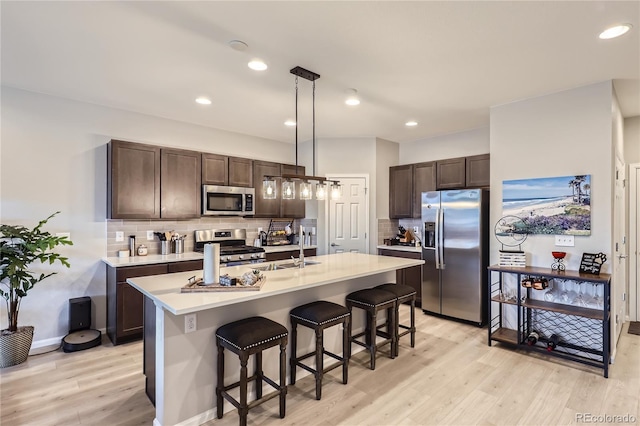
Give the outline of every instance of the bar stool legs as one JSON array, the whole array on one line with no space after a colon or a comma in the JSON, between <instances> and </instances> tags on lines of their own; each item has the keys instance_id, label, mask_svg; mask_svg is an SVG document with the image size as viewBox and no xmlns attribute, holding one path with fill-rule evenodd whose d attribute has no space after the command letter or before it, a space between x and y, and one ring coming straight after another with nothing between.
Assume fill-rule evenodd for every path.
<instances>
[{"instance_id":1,"label":"bar stool legs","mask_svg":"<svg viewBox=\"0 0 640 426\"><path fill-rule=\"evenodd\" d=\"M390 357L395 359L396 351L395 349L397 336L395 332L396 326L396 319L395 310L397 299L394 294L380 289L366 289L354 292L347 295L346 302L348 309L351 313L354 306L365 311L367 316L365 331L353 336L350 329L350 342L363 346L370 352L370 369L375 371L376 361L376 354L378 347L388 343L390 344ZM377 313L382 310L386 310L391 331L386 333L378 329L377 322ZM376 341L376 336L380 336L385 339L378 343ZM364 336L365 342L358 341L357 339Z\"/></svg>"},{"instance_id":2,"label":"bar stool legs","mask_svg":"<svg viewBox=\"0 0 640 426\"><path fill-rule=\"evenodd\" d=\"M322 384L324 373L342 365L343 384L347 384L348 376L348 364L350 352L349 346L350 326L350 312L343 306L325 301L318 301L294 308L290 313L292 328L291 336L292 346L292 353L290 361L290 383L295 385L297 366L314 374L316 399L320 401L322 394ZM323 334L325 329L340 324L343 328L343 353L341 357L324 349L324 341ZM315 336L315 351L301 356L297 356L297 324L303 325L314 330ZM324 368L324 355L328 355L340 362ZM300 361L310 357L315 357L315 370Z\"/></svg>"},{"instance_id":3,"label":"bar stool legs","mask_svg":"<svg viewBox=\"0 0 640 426\"><path fill-rule=\"evenodd\" d=\"M285 327L271 320L261 317L252 317L224 325L216 331L216 344L218 352L217 361L217 370L218 376L216 390L217 417L222 418L224 413L223 406L224 398L232 403L238 410L240 426L246 426L248 413L250 409L279 395L279 412L280 418L284 418L286 413L286 396L287 392L286 379L286 350L288 333ZM278 345L280 349L280 363L279 385L264 374L262 366L262 351ZM240 377L239 382L224 386L224 352L225 348L238 355L240 363ZM248 384L255 380L256 390L256 400L248 403ZM251 355L255 355L255 374L248 378L248 360ZM264 381L273 387L275 391L263 396L262 386ZM227 392L239 386L239 400L237 400Z\"/></svg>"},{"instance_id":4,"label":"bar stool legs","mask_svg":"<svg viewBox=\"0 0 640 426\"><path fill-rule=\"evenodd\" d=\"M399 352L399 341L401 337L407 334L410 334L410 343L412 348L415 347L415 334L416 330L415 323L415 308L416 292L414 288L408 285L388 283L377 286L374 288L387 291L393 293L397 299L395 310L395 330L389 322L387 322L387 328L388 332L394 332L396 335L395 355L398 356ZM410 302L410 325L408 326L399 323L399 306L405 302ZM405 331L400 332L401 328Z\"/></svg>"}]
</instances>

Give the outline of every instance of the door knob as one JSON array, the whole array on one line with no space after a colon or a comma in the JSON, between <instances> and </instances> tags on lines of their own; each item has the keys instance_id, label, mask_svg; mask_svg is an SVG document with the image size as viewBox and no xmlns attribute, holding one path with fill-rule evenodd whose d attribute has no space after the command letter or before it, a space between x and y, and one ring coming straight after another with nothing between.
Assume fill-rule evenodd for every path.
<instances>
[{"instance_id":1,"label":"door knob","mask_svg":"<svg viewBox=\"0 0 640 426\"><path fill-rule=\"evenodd\" d=\"M331 243L331 246L334 247L340 246L340 245L335 243Z\"/></svg>"},{"instance_id":2,"label":"door knob","mask_svg":"<svg viewBox=\"0 0 640 426\"><path fill-rule=\"evenodd\" d=\"M622 259L627 258L627 255L623 255L621 254L617 256L620 258L618 259Z\"/></svg>"}]
</instances>

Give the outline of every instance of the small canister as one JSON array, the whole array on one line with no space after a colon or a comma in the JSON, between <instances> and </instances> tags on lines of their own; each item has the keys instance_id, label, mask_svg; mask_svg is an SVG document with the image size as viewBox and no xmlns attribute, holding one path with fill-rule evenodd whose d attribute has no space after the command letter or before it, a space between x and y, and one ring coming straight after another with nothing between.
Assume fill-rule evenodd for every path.
<instances>
[{"instance_id":1,"label":"small canister","mask_svg":"<svg viewBox=\"0 0 640 426\"><path fill-rule=\"evenodd\" d=\"M144 245L139 245L137 249L137 254L140 256L145 256L148 254L148 250L146 246Z\"/></svg>"},{"instance_id":2,"label":"small canister","mask_svg":"<svg viewBox=\"0 0 640 426\"><path fill-rule=\"evenodd\" d=\"M171 253L170 247L170 241L163 240L165 241L161 241L161 254L163 255L167 255Z\"/></svg>"},{"instance_id":3,"label":"small canister","mask_svg":"<svg viewBox=\"0 0 640 426\"><path fill-rule=\"evenodd\" d=\"M184 240L182 239L177 239L173 241L174 250L174 253L178 254L182 254L184 251Z\"/></svg>"}]
</instances>

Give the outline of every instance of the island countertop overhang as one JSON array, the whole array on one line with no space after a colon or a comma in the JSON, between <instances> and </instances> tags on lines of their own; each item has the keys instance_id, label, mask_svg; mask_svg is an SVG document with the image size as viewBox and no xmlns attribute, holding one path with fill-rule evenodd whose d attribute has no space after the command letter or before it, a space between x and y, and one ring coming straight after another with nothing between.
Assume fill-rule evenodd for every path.
<instances>
[{"instance_id":1,"label":"island countertop overhang","mask_svg":"<svg viewBox=\"0 0 640 426\"><path fill-rule=\"evenodd\" d=\"M356 253L343 253L308 258L321 263L307 266L301 269L295 268L270 271L265 271L266 281L260 291L242 291L199 293L181 293L180 290L191 276L202 277L202 270L163 275L131 278L126 281L159 306L174 315L181 315L286 293L368 276L424 264L424 260L399 258ZM239 276L251 269L251 264L224 268L224 272L232 276Z\"/></svg>"}]
</instances>

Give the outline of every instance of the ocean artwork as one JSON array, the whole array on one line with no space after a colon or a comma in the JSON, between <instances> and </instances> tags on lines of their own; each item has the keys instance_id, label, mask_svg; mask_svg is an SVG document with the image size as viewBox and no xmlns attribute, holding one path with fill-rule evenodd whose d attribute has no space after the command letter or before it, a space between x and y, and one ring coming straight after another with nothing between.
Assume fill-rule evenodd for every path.
<instances>
[{"instance_id":1,"label":"ocean artwork","mask_svg":"<svg viewBox=\"0 0 640 426\"><path fill-rule=\"evenodd\" d=\"M570 176L503 181L503 216L510 216L520 218L524 223L528 234L573 235L590 235L591 231L591 175L576 175Z\"/></svg>"}]
</instances>

